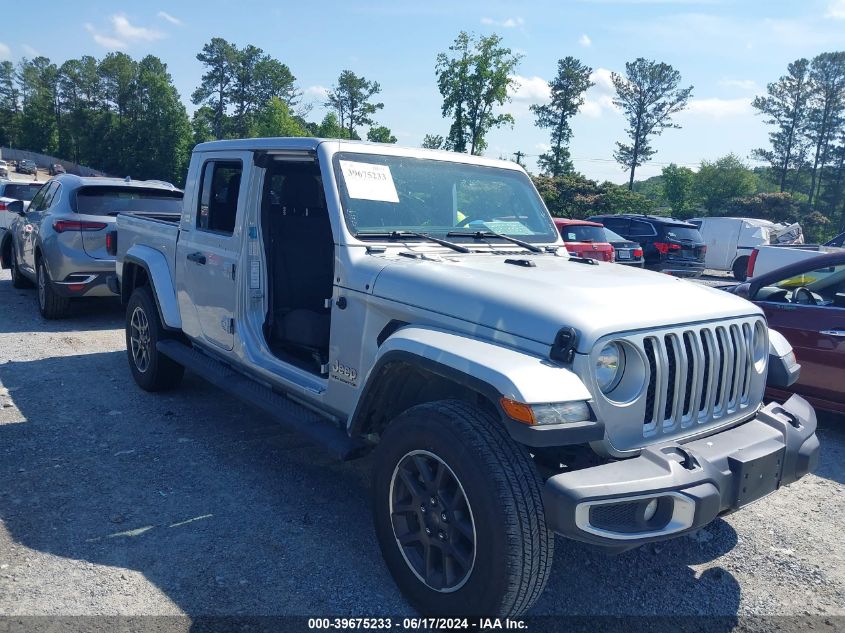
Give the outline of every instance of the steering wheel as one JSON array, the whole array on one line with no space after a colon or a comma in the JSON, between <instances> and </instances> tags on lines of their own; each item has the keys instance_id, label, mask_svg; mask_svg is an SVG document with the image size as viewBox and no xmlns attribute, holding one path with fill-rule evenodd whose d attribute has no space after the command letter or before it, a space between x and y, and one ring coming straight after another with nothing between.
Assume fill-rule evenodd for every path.
<instances>
[{"instance_id":1,"label":"steering wheel","mask_svg":"<svg viewBox=\"0 0 845 633\"><path fill-rule=\"evenodd\" d=\"M791 299L791 303L806 305L817 305L817 302L811 291L805 286L794 288Z\"/></svg>"},{"instance_id":2,"label":"steering wheel","mask_svg":"<svg viewBox=\"0 0 845 633\"><path fill-rule=\"evenodd\" d=\"M456 223L456 227L461 227L461 228L465 227L469 224L476 221L484 221L480 218L468 216Z\"/></svg>"}]
</instances>

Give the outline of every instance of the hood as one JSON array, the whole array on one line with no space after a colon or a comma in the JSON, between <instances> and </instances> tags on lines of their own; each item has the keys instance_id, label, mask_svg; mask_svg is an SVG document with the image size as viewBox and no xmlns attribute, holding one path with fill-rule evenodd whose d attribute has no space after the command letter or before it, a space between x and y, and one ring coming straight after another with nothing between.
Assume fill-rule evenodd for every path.
<instances>
[{"instance_id":1,"label":"hood","mask_svg":"<svg viewBox=\"0 0 845 633\"><path fill-rule=\"evenodd\" d=\"M573 326L579 333L578 352L588 352L598 338L612 333L762 313L760 309L745 300L725 292L662 274L609 263L586 264L551 255L530 256L518 253L508 256L477 253L463 256L444 256L438 260L391 258L376 280L373 289L374 295L550 345L563 326ZM526 260L535 263L533 267L505 263L505 259Z\"/></svg>"}]
</instances>

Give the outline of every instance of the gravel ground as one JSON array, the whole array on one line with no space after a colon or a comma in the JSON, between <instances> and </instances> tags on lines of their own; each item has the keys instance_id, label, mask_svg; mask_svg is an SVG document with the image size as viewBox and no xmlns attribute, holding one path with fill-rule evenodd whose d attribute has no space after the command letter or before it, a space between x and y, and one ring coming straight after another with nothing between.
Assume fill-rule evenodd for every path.
<instances>
[{"instance_id":1,"label":"gravel ground","mask_svg":"<svg viewBox=\"0 0 845 633\"><path fill-rule=\"evenodd\" d=\"M14 290L4 270L0 281L0 615L277 615L412 615L382 563L369 516L369 461L338 464L297 436L286 433L267 418L189 375L180 390L166 395L146 394L133 384L125 359L121 307L109 301L78 304L69 320L48 323L38 316L32 290ZM822 461L817 473L691 536L610 558L559 538L553 580L532 613L539 615L845 615L845 418L830 417L821 421Z\"/></svg>"}]
</instances>

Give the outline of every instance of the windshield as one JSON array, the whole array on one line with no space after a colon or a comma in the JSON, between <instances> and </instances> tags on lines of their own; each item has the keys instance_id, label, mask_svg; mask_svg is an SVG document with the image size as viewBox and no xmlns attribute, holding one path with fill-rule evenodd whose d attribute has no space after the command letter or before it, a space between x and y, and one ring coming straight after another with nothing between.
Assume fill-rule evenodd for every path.
<instances>
[{"instance_id":1,"label":"windshield","mask_svg":"<svg viewBox=\"0 0 845 633\"><path fill-rule=\"evenodd\" d=\"M697 228L677 225L669 225L665 227L665 235L669 238L679 240L686 240L696 242L703 242L700 232Z\"/></svg>"},{"instance_id":2,"label":"windshield","mask_svg":"<svg viewBox=\"0 0 845 633\"><path fill-rule=\"evenodd\" d=\"M561 234L565 242L597 242L604 243L606 240L603 227L584 225L566 225L560 227Z\"/></svg>"},{"instance_id":3,"label":"windshield","mask_svg":"<svg viewBox=\"0 0 845 633\"><path fill-rule=\"evenodd\" d=\"M147 189L136 187L101 186L79 188L76 198L76 212L81 214L94 215L115 215L119 213L139 212L162 213L181 213L183 192L177 190Z\"/></svg>"},{"instance_id":4,"label":"windshield","mask_svg":"<svg viewBox=\"0 0 845 633\"><path fill-rule=\"evenodd\" d=\"M25 201L31 201L42 185L41 182L37 184L10 184L5 186L3 196L14 199Z\"/></svg>"},{"instance_id":5,"label":"windshield","mask_svg":"<svg viewBox=\"0 0 845 633\"><path fill-rule=\"evenodd\" d=\"M488 231L517 237L527 242L556 242L557 235L548 212L525 174L520 171L426 159L353 153L338 153L333 160L348 229L362 239L379 239L392 232L419 232L456 241L472 238L479 231ZM466 231L466 239L459 234Z\"/></svg>"},{"instance_id":6,"label":"windshield","mask_svg":"<svg viewBox=\"0 0 845 633\"><path fill-rule=\"evenodd\" d=\"M625 242L630 241L611 230L604 227L604 231L606 236L606 241L611 242Z\"/></svg>"}]
</instances>

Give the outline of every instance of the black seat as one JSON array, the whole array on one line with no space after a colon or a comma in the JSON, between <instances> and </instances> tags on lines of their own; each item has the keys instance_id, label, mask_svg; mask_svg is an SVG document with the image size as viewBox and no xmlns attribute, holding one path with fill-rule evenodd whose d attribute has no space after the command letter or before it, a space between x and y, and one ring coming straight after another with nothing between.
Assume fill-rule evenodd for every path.
<instances>
[{"instance_id":1,"label":"black seat","mask_svg":"<svg viewBox=\"0 0 845 633\"><path fill-rule=\"evenodd\" d=\"M214 206L210 214L213 224L210 228L213 230L229 233L233 232L236 222L237 206L239 190L241 181L241 174L239 172L232 175L226 183L225 200L221 202L213 201Z\"/></svg>"},{"instance_id":2,"label":"black seat","mask_svg":"<svg viewBox=\"0 0 845 633\"><path fill-rule=\"evenodd\" d=\"M334 246L330 223L319 174L313 171L291 171L285 175L278 204L271 205L276 214L270 220L274 244L273 263L274 280L273 295L273 338L285 344L303 347L323 354L328 349L330 329L330 310L325 304L332 295L332 285Z\"/></svg>"}]
</instances>

